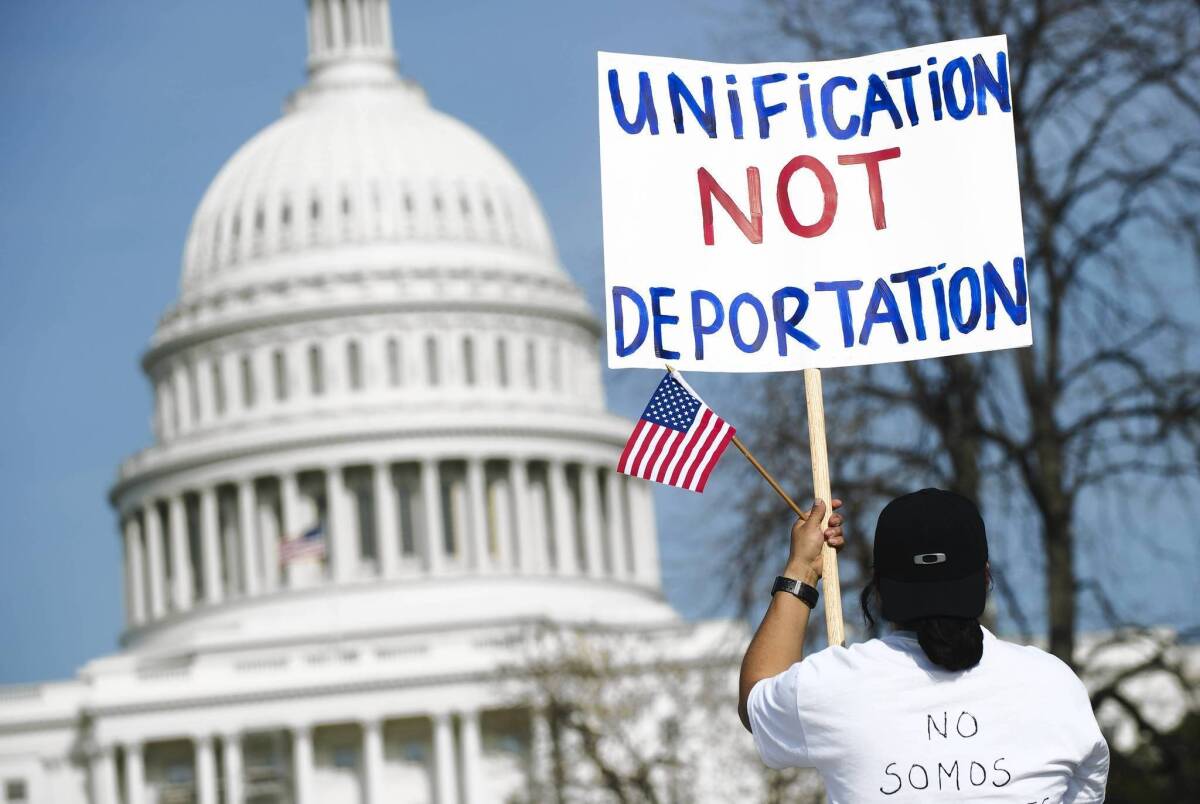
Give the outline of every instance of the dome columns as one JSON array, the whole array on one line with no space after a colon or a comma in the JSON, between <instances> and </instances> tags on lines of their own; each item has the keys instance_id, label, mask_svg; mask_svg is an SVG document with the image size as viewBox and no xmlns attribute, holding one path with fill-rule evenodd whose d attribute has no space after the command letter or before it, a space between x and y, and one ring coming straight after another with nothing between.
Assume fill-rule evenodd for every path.
<instances>
[{"instance_id":1,"label":"dome columns","mask_svg":"<svg viewBox=\"0 0 1200 804\"><path fill-rule=\"evenodd\" d=\"M201 478L148 491L147 496L121 505L129 627L134 629L232 599L246 599L293 589L428 577L511 575L571 577L619 581L655 588L659 583L651 497L645 483L614 473L604 460L566 455L445 452L434 455L337 461L265 472L245 467L234 478ZM326 554L280 562L282 545L321 525Z\"/></svg>"}]
</instances>

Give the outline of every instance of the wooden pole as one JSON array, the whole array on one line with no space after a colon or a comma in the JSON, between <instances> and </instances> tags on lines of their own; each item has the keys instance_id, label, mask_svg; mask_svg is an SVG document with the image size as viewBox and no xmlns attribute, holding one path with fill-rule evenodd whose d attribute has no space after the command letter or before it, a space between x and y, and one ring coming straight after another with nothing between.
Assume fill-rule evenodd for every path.
<instances>
[{"instance_id":1,"label":"wooden pole","mask_svg":"<svg viewBox=\"0 0 1200 804\"><path fill-rule=\"evenodd\" d=\"M831 493L826 442L821 377L819 369L805 369L804 374L809 428L810 450L815 497L825 501L826 509L821 525L822 533L828 526L828 520L831 515ZM828 641L830 645L843 645L845 640L840 586L836 551L825 544L822 550L824 602ZM762 464L758 462L736 434L731 440L734 445L802 521L808 515L786 492ZM674 374L675 368L668 364L666 369Z\"/></svg>"},{"instance_id":2,"label":"wooden pole","mask_svg":"<svg viewBox=\"0 0 1200 804\"><path fill-rule=\"evenodd\" d=\"M732 439L733 444L747 459L752 465L801 520L807 519L807 512L803 511L798 505L786 492L766 469L762 466L736 435Z\"/></svg>"},{"instance_id":3,"label":"wooden pole","mask_svg":"<svg viewBox=\"0 0 1200 804\"><path fill-rule=\"evenodd\" d=\"M831 493L827 451L821 375L819 368L804 369L811 459L815 496L826 503L825 517L821 525L822 531L826 528L831 511ZM845 640L840 586L836 551L826 544L823 548L823 593L828 642L831 645L843 645Z\"/></svg>"}]
</instances>

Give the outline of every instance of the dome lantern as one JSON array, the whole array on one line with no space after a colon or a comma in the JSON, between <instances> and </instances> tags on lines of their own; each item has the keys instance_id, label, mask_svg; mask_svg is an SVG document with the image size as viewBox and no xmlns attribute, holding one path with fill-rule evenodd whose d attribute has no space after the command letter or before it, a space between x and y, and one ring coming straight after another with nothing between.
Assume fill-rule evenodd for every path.
<instances>
[{"instance_id":1,"label":"dome lantern","mask_svg":"<svg viewBox=\"0 0 1200 804\"><path fill-rule=\"evenodd\" d=\"M308 66L310 81L316 86L394 81L397 77L396 62L392 44L389 0L308 0Z\"/></svg>"}]
</instances>

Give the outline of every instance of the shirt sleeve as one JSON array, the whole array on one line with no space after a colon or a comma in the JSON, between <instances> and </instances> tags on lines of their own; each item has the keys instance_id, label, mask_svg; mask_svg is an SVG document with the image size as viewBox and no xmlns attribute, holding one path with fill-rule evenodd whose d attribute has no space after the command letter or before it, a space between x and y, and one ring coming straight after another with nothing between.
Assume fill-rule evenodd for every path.
<instances>
[{"instance_id":1,"label":"shirt sleeve","mask_svg":"<svg viewBox=\"0 0 1200 804\"><path fill-rule=\"evenodd\" d=\"M1063 804L1090 804L1104 801L1110 761L1109 748L1096 720L1087 691L1082 683L1074 679L1077 689L1076 696L1079 708L1078 718L1084 725L1081 756L1062 800Z\"/></svg>"},{"instance_id":2,"label":"shirt sleeve","mask_svg":"<svg viewBox=\"0 0 1200 804\"><path fill-rule=\"evenodd\" d=\"M767 766L776 769L791 767L811 767L803 728L798 710L798 678L800 663L796 663L787 670L773 677L762 679L752 687L747 703L747 712L755 745L762 760Z\"/></svg>"}]
</instances>

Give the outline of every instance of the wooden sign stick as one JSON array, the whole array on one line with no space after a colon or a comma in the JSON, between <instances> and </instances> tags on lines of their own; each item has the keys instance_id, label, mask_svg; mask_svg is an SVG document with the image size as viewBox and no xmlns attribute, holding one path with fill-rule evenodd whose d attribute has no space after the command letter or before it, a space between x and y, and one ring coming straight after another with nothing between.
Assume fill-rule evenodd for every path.
<instances>
[{"instance_id":1,"label":"wooden sign stick","mask_svg":"<svg viewBox=\"0 0 1200 804\"><path fill-rule=\"evenodd\" d=\"M821 531L827 527L831 509L831 493L826 445L821 377L819 369L805 369L804 373L809 426L810 452L813 474L815 497L826 502L826 510ZM822 551L823 567L824 607L829 645L843 645L845 640L840 586L836 551L825 544ZM752 454L736 434L730 441L801 520L807 519L807 512L796 503L769 472ZM669 364L665 367L674 374L675 368Z\"/></svg>"},{"instance_id":2,"label":"wooden sign stick","mask_svg":"<svg viewBox=\"0 0 1200 804\"><path fill-rule=\"evenodd\" d=\"M822 531L826 528L831 511L831 492L827 451L821 375L819 368L804 369L811 460L815 497L826 502L825 517L821 525ZM829 645L843 645L845 640L840 584L836 551L825 544L822 551L824 604L828 641Z\"/></svg>"}]
</instances>

